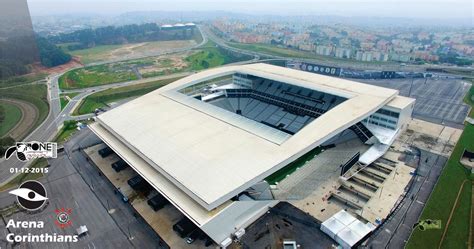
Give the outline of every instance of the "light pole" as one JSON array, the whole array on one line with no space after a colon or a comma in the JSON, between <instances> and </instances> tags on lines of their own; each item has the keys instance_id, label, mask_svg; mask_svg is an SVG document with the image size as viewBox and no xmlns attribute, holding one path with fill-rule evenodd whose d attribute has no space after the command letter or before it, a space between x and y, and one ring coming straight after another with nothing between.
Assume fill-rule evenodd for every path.
<instances>
[{"instance_id":1,"label":"light pole","mask_svg":"<svg viewBox=\"0 0 474 249\"><path fill-rule=\"evenodd\" d=\"M127 227L127 229L129 234L129 238L127 239L132 240L134 239L134 238L131 233L130 226L130 222Z\"/></svg>"},{"instance_id":2,"label":"light pole","mask_svg":"<svg viewBox=\"0 0 474 249\"><path fill-rule=\"evenodd\" d=\"M411 95L411 93L413 86L414 82L414 78L412 74L411 79L411 84L409 90L408 97L412 96Z\"/></svg>"}]
</instances>

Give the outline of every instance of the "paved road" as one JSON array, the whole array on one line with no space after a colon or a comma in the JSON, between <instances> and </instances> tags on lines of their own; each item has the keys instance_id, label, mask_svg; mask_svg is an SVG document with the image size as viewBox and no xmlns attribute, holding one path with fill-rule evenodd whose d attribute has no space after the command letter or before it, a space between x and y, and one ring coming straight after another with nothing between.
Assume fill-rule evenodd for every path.
<instances>
[{"instance_id":1,"label":"paved road","mask_svg":"<svg viewBox=\"0 0 474 249\"><path fill-rule=\"evenodd\" d=\"M91 87L86 88L74 89L62 90L62 93L70 93L75 92L73 93L82 92L80 93L87 92L91 93L113 88L114 88L132 85L145 83L160 80L173 78L180 77L184 77L192 74L196 72L183 72L181 73L171 74L169 75L152 77L129 81L114 83L102 85Z\"/></svg>"},{"instance_id":2,"label":"paved road","mask_svg":"<svg viewBox=\"0 0 474 249\"><path fill-rule=\"evenodd\" d=\"M51 141L57 133L64 121L69 120L78 120L82 118L87 118L94 115L75 116L71 116L71 113L79 102L85 97L97 91L105 90L111 88L125 86L150 82L156 80L178 77L183 77L193 73L194 72L186 72L171 75L154 77L132 81L124 82L74 90L62 91L64 93L73 92L80 92L80 94L74 97L63 110L61 110L59 93L60 94L62 90L59 89L58 80L61 74L56 74L49 76L47 81L48 93L48 97L50 108L49 113L47 117L40 126L35 129L31 134L24 139L24 141ZM8 160L0 159L0 186L14 178L17 174L10 174L11 169L27 167L32 162L22 162L13 157ZM191 47L172 50L168 51L164 54L180 52L196 48L203 45L208 41L207 36L203 33L203 40L201 43ZM103 63L111 63L109 62L100 62Z\"/></svg>"},{"instance_id":3,"label":"paved road","mask_svg":"<svg viewBox=\"0 0 474 249\"><path fill-rule=\"evenodd\" d=\"M331 57L325 60L307 59L299 57L286 57L260 52L258 52L241 49L227 45L227 41L217 36L210 28L206 26L201 28L202 33L206 34L208 37L220 46L232 51L257 57L264 57L276 59L293 60L326 65L328 66L343 67L347 69L370 70L370 69L375 70L390 70L401 71L424 72L427 67L432 68L447 69L459 69L464 70L467 69L463 67L451 66L448 67L440 65L405 65L403 66L399 63L386 64L367 63L359 62L355 63L350 61L331 61Z\"/></svg>"},{"instance_id":4,"label":"paved road","mask_svg":"<svg viewBox=\"0 0 474 249\"><path fill-rule=\"evenodd\" d=\"M380 227L376 231L364 244L363 248L403 248L408 240L412 232L414 224L418 221L422 211L436 183L448 158L426 151L420 150L419 163L417 174L413 179L409 190L401 204L389 217L385 223Z\"/></svg>"},{"instance_id":5,"label":"paved road","mask_svg":"<svg viewBox=\"0 0 474 249\"><path fill-rule=\"evenodd\" d=\"M78 226L86 225L89 231L88 235L80 238L79 242L70 244L54 243L21 243L16 248L155 248L159 248L160 239L152 229L142 220L134 216L134 211L114 193L113 186L103 179L85 159L77 149L81 146L86 146L97 142L97 138L86 128L74 136L72 140L65 144L65 152L59 154L57 159L49 159L49 172L40 180L46 187L49 200L45 209L34 213L20 212L5 218L5 222L11 219L18 221L40 220L45 222L44 229L10 229L10 231L20 235L48 233L67 234L73 234ZM72 226L64 229L59 228L54 224L55 208L72 208ZM0 195L0 207L8 206L15 201L15 197L3 191ZM3 233L7 232L4 222L0 220L1 237L5 238ZM0 237L0 248L11 248L11 246Z\"/></svg>"},{"instance_id":6,"label":"paved road","mask_svg":"<svg viewBox=\"0 0 474 249\"><path fill-rule=\"evenodd\" d=\"M47 117L43 123L28 136L23 140L28 141L50 141L55 134L56 134L58 129L58 125L63 124L62 120L58 117L60 112L61 113L59 96L58 79L59 76L52 76L50 80L47 82L48 90L48 97L50 105L49 113ZM16 157L13 157L8 160L0 159L0 183L5 183L16 176L10 173L10 169L15 168L21 168L27 166L30 162L22 162L16 159Z\"/></svg>"}]
</instances>

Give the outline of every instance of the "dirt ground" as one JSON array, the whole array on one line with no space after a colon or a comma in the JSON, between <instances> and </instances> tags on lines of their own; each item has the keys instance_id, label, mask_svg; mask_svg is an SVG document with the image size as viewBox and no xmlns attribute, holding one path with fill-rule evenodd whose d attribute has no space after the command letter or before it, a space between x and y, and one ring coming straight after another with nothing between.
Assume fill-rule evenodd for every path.
<instances>
[{"instance_id":1,"label":"dirt ground","mask_svg":"<svg viewBox=\"0 0 474 249\"><path fill-rule=\"evenodd\" d=\"M78 57L73 57L70 62L69 62L65 64L50 68L45 67L40 64L34 64L33 66L32 73L38 73L55 74L67 71L68 70L75 67L79 67L83 66L83 65Z\"/></svg>"},{"instance_id":2,"label":"dirt ground","mask_svg":"<svg viewBox=\"0 0 474 249\"><path fill-rule=\"evenodd\" d=\"M407 130L396 140L392 146L396 151L403 151L412 145L425 150L448 157L449 157L453 150L462 133L462 130L416 119L413 119L409 124Z\"/></svg>"},{"instance_id":3,"label":"dirt ground","mask_svg":"<svg viewBox=\"0 0 474 249\"><path fill-rule=\"evenodd\" d=\"M7 102L16 106L21 110L22 116L18 123L6 134L16 140L18 140L26 136L38 118L38 109L33 105L27 102L14 99L2 99L1 101Z\"/></svg>"},{"instance_id":4,"label":"dirt ground","mask_svg":"<svg viewBox=\"0 0 474 249\"><path fill-rule=\"evenodd\" d=\"M156 73L163 72L169 70L180 70L185 68L188 67L188 63L184 59L192 53L190 52L184 52L186 53L168 54L170 55L159 56L155 58L154 57L155 64L150 66L140 67L139 70L140 74L152 73Z\"/></svg>"},{"instance_id":5,"label":"dirt ground","mask_svg":"<svg viewBox=\"0 0 474 249\"><path fill-rule=\"evenodd\" d=\"M146 57L155 56L178 49L191 47L197 44L194 40L178 40L176 41L166 41L146 42L142 43L126 44L117 48L113 49L107 49L101 52L93 54L86 53L88 54L83 56L87 58L85 63L104 62L111 62L123 60L143 58Z\"/></svg>"}]
</instances>

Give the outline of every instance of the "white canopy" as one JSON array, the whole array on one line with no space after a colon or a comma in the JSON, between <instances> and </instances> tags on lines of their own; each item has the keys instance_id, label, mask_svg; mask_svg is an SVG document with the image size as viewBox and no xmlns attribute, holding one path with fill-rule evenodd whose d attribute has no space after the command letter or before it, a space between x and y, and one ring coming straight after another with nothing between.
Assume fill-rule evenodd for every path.
<instances>
[{"instance_id":1,"label":"white canopy","mask_svg":"<svg viewBox=\"0 0 474 249\"><path fill-rule=\"evenodd\" d=\"M345 226L347 226L349 225L357 219L350 214L344 210L342 210L340 211L334 215L332 216L335 218L339 221Z\"/></svg>"},{"instance_id":2,"label":"white canopy","mask_svg":"<svg viewBox=\"0 0 474 249\"><path fill-rule=\"evenodd\" d=\"M362 222L358 220L355 220L354 222L349 225L349 227L350 229L358 234L363 237L372 231L372 226L368 226Z\"/></svg>"},{"instance_id":3,"label":"white canopy","mask_svg":"<svg viewBox=\"0 0 474 249\"><path fill-rule=\"evenodd\" d=\"M370 223L365 224L354 217L343 209L325 221L321 224L321 230L336 241L342 248L351 248L373 230L375 227Z\"/></svg>"},{"instance_id":4,"label":"white canopy","mask_svg":"<svg viewBox=\"0 0 474 249\"><path fill-rule=\"evenodd\" d=\"M321 230L327 234L332 238L335 239L337 233L338 233L343 229L345 228L345 225L343 224L335 218L333 217L332 217L328 219L321 224Z\"/></svg>"},{"instance_id":5,"label":"white canopy","mask_svg":"<svg viewBox=\"0 0 474 249\"><path fill-rule=\"evenodd\" d=\"M343 229L337 234L336 241L337 242L344 248L350 248L356 244L362 237L354 231L349 228L350 227L346 227Z\"/></svg>"}]
</instances>

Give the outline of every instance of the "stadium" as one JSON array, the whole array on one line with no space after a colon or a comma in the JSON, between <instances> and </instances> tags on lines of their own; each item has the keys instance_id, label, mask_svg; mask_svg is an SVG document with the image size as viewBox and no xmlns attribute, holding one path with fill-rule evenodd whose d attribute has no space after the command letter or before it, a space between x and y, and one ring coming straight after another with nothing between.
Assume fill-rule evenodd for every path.
<instances>
[{"instance_id":1,"label":"stadium","mask_svg":"<svg viewBox=\"0 0 474 249\"><path fill-rule=\"evenodd\" d=\"M335 145L355 136L369 148L356 157L359 165L369 165L386 153L392 143L405 128L411 117L415 100L397 95L398 91L337 78L265 64L243 65L222 67L201 72L186 77L98 116L96 122L90 126L92 131L154 188L219 245L225 247L242 234L248 226L280 201L272 196L269 177L278 173L297 159L318 148Z\"/></svg>"}]
</instances>

